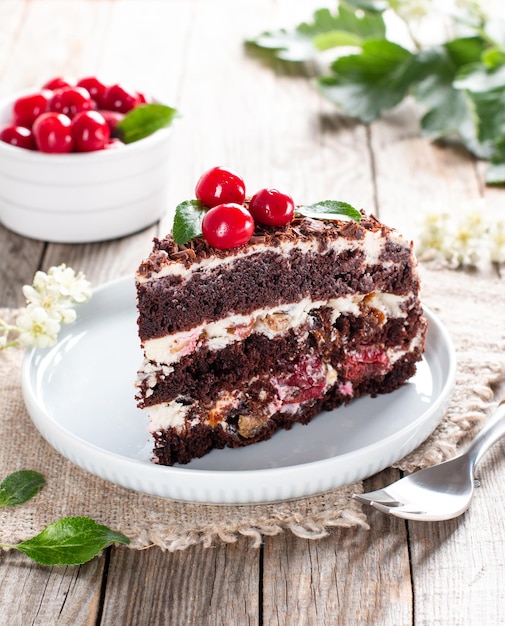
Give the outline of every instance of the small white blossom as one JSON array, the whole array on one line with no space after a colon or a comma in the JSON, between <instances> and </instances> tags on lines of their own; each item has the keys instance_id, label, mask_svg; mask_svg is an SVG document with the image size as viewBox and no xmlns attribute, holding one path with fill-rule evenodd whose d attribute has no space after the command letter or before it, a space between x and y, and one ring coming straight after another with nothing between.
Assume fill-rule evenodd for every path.
<instances>
[{"instance_id":1,"label":"small white blossom","mask_svg":"<svg viewBox=\"0 0 505 626\"><path fill-rule=\"evenodd\" d=\"M90 284L85 278L81 271L77 275L73 269L63 264L57 267L51 267L48 272L48 278L51 285L56 287L63 298L68 299L73 303L85 303L91 296L91 291Z\"/></svg>"},{"instance_id":2,"label":"small white blossom","mask_svg":"<svg viewBox=\"0 0 505 626\"><path fill-rule=\"evenodd\" d=\"M47 273L40 271L36 272L32 285L24 285L23 292L28 304L43 308L49 316L63 323L71 323L76 319L71 307L75 304L81 304L88 300L91 295L90 285L82 273L76 274L73 269L63 264L57 267L51 267Z\"/></svg>"},{"instance_id":3,"label":"small white blossom","mask_svg":"<svg viewBox=\"0 0 505 626\"><path fill-rule=\"evenodd\" d=\"M47 273L40 271L35 273L32 285L24 285L23 291L27 304L16 319L16 325L12 326L0 319L0 350L4 349L17 344L39 348L49 347L56 343L61 324L68 324L74 322L76 318L76 313L73 306L87 301L91 296L90 284L81 273L76 274L73 269L63 264L56 267L51 267ZM15 338L10 337L15 334Z\"/></svg>"},{"instance_id":4,"label":"small white blossom","mask_svg":"<svg viewBox=\"0 0 505 626\"><path fill-rule=\"evenodd\" d=\"M19 330L19 335L18 340L22 345L40 348L44 348L55 345L60 328L59 322L50 316L44 308L37 306L32 306L27 308L16 318L16 324Z\"/></svg>"},{"instance_id":5,"label":"small white blossom","mask_svg":"<svg viewBox=\"0 0 505 626\"><path fill-rule=\"evenodd\" d=\"M37 284L37 287L30 285L23 286L22 290L28 305L33 305L43 308L52 317L59 319L60 315L59 310L62 306L61 297L57 289L40 280L36 282L34 280L34 285Z\"/></svg>"},{"instance_id":6,"label":"small white blossom","mask_svg":"<svg viewBox=\"0 0 505 626\"><path fill-rule=\"evenodd\" d=\"M447 249L448 260L459 265L475 265L484 257L484 238L486 234L486 227L480 213L472 213L462 216L460 221L454 220L455 226L453 237Z\"/></svg>"},{"instance_id":7,"label":"small white blossom","mask_svg":"<svg viewBox=\"0 0 505 626\"><path fill-rule=\"evenodd\" d=\"M490 229L490 253L491 261L498 264L505 264L505 219L494 223Z\"/></svg>"},{"instance_id":8,"label":"small white blossom","mask_svg":"<svg viewBox=\"0 0 505 626\"><path fill-rule=\"evenodd\" d=\"M423 251L429 251L437 253L442 253L446 247L446 242L448 229L448 225L450 221L450 216L445 213L429 213L425 215L419 239L419 248Z\"/></svg>"},{"instance_id":9,"label":"small white blossom","mask_svg":"<svg viewBox=\"0 0 505 626\"><path fill-rule=\"evenodd\" d=\"M480 263L491 262L500 264L505 262L505 223L487 218L484 212L480 211L463 212L458 216L450 216L444 213L430 213L425 216L417 242L417 248L420 258L426 260L438 259L446 262L452 267L476 266Z\"/></svg>"}]
</instances>

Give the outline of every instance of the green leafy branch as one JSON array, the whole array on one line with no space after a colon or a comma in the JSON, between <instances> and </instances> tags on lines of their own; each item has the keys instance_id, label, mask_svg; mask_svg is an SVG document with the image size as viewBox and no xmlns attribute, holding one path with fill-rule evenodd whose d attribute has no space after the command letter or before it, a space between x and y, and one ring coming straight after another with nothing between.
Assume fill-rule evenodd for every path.
<instances>
[{"instance_id":1,"label":"green leafy branch","mask_svg":"<svg viewBox=\"0 0 505 626\"><path fill-rule=\"evenodd\" d=\"M251 46L262 50L279 59L300 63L316 59L325 51L335 49L338 56L317 77L316 83L321 93L348 115L368 124L409 97L413 97L423 108L420 124L422 134L433 140L457 138L474 156L489 162L485 180L489 184L505 184L505 24L497 18L488 19L475 1L459 13L445 16L453 35L437 44L422 44L415 34L419 23L437 6L405 0L340 0L334 13L325 8L316 11L311 22L302 23L293 29L265 32L247 42ZM402 21L409 38L408 45L394 40L388 33L386 18L393 16Z\"/></svg>"},{"instance_id":2,"label":"green leafy branch","mask_svg":"<svg viewBox=\"0 0 505 626\"><path fill-rule=\"evenodd\" d=\"M39 534L32 538L14 545L0 543L0 548L15 549L22 552L31 559L40 564L47 565L75 565L82 564L92 559L103 549L112 543L129 544L129 539L120 532L113 531L87 517L78 516L62 518L44 528ZM29 500L36 495L45 484L45 478L39 473L32 470L21 470L8 475L0 484L0 506L12 506L21 504Z\"/></svg>"}]
</instances>

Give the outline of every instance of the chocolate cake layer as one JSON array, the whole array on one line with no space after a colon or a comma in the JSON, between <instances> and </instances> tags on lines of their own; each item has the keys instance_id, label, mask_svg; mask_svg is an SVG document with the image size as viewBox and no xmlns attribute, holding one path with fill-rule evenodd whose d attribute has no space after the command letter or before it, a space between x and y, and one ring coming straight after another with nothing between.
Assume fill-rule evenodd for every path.
<instances>
[{"instance_id":1,"label":"chocolate cake layer","mask_svg":"<svg viewBox=\"0 0 505 626\"><path fill-rule=\"evenodd\" d=\"M220 319L227 313L246 315L261 307L273 307L285 303L292 303L309 296L314 300L326 300L350 294L367 294L374 290L399 295L410 293L412 289L417 290L417 280L410 269L403 264L386 268L381 265L367 266L362 251L347 251L337 255L332 250L322 255L311 252L304 254L297 250L286 256L273 252L258 253L236 261L226 270L216 268L202 275L198 274L192 276L183 283L170 277L164 277L152 283L138 285L139 319L139 333L142 341L180 331L188 330L198 325Z\"/></svg>"},{"instance_id":2,"label":"chocolate cake layer","mask_svg":"<svg viewBox=\"0 0 505 626\"><path fill-rule=\"evenodd\" d=\"M240 437L234 429L226 430L221 426L199 423L183 429L171 428L153 433L154 443L154 459L157 463L165 465L186 464L195 458L202 457L213 449L234 448L255 443L269 439L279 429L290 430L295 423L307 424L315 418L321 411L333 409L348 403L351 399L340 393L335 385L326 397L308 402L302 405L295 414L279 412L274 413L258 432L252 437L247 439ZM366 379L356 389L354 398L366 395L374 396L396 390L408 379L414 375L416 368L417 355L409 355L398 362L390 373L380 380Z\"/></svg>"},{"instance_id":3,"label":"chocolate cake layer","mask_svg":"<svg viewBox=\"0 0 505 626\"><path fill-rule=\"evenodd\" d=\"M252 334L243 341L235 342L220 350L201 350L183 357L171 368L169 375L165 375L161 369L155 384L148 382L152 375L140 382L141 406L146 407L163 402L167 402L184 395L205 403L213 402L220 391L236 389L244 381L248 381L264 369L268 371L275 371L279 362L288 362L297 354L317 354L338 371L348 358L348 354L366 346L377 345L386 351L393 348L399 351L409 349L410 341L425 330L421 307L415 307L408 313L407 318L393 318L380 325L372 315L360 317L352 315L341 316L333 327L324 316L324 310L313 315L313 324L310 328L290 330L272 339L257 333Z\"/></svg>"},{"instance_id":4,"label":"chocolate cake layer","mask_svg":"<svg viewBox=\"0 0 505 626\"><path fill-rule=\"evenodd\" d=\"M226 263L200 267L194 258L192 270L184 278L177 274L155 276L153 261L143 263L137 287L139 318L139 335L142 341L177 332L189 330L199 325L220 319L231 313L247 315L259 307L271 307L286 303L292 303L309 296L314 300L325 300L355 293L366 294L376 290L399 295L418 291L417 277L408 263L411 253L410 246L387 240L381 240L382 246L372 258L375 262L371 265L364 250L354 245L355 241L346 236L343 243L332 230L319 231L321 222L301 220L298 229L307 236L296 244L305 244L304 248L281 249L281 244L292 244L294 240L283 231L276 237L270 233L267 247L242 255L240 250L226 256ZM176 246L168 239L162 244L159 240L152 255L156 260L159 254ZM348 230L358 235L357 242L363 242L368 229L353 222L353 228ZM375 221L371 221L368 228L375 233L382 233ZM312 244L308 247L307 232L312 234ZM335 248L329 247L336 242L340 245ZM348 247L339 251L343 244Z\"/></svg>"}]
</instances>

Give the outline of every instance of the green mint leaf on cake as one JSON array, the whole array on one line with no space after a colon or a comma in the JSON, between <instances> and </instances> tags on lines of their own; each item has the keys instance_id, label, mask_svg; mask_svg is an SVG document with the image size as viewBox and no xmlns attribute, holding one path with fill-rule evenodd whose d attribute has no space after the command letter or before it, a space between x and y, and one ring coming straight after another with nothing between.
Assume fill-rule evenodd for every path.
<instances>
[{"instance_id":1,"label":"green mint leaf on cake","mask_svg":"<svg viewBox=\"0 0 505 626\"><path fill-rule=\"evenodd\" d=\"M322 219L334 219L349 218L358 222L360 221L362 217L360 212L351 205L345 202L333 200L326 200L310 205L296 208L296 213L307 217Z\"/></svg>"},{"instance_id":2,"label":"green mint leaf on cake","mask_svg":"<svg viewBox=\"0 0 505 626\"><path fill-rule=\"evenodd\" d=\"M92 559L102 550L112 543L129 544L129 539L120 532L111 531L108 527L98 524L92 519L85 517L67 517L50 524L34 537L15 545L0 544L1 547L17 549L36 562L43 565L80 565Z\"/></svg>"},{"instance_id":3,"label":"green mint leaf on cake","mask_svg":"<svg viewBox=\"0 0 505 626\"><path fill-rule=\"evenodd\" d=\"M29 500L37 494L45 483L44 477L38 472L31 470L21 470L9 474L0 484L0 506L12 506L24 503Z\"/></svg>"},{"instance_id":4,"label":"green mint leaf on cake","mask_svg":"<svg viewBox=\"0 0 505 626\"><path fill-rule=\"evenodd\" d=\"M139 106L127 113L123 119L116 125L114 133L117 136L126 144L134 142L144 138L163 128L170 126L177 114L177 110L169 106L155 103Z\"/></svg>"},{"instance_id":5,"label":"green mint leaf on cake","mask_svg":"<svg viewBox=\"0 0 505 626\"><path fill-rule=\"evenodd\" d=\"M196 237L202 235L202 220L207 210L201 202L202 201L196 200L188 200L181 203L176 207L172 232L174 240L177 244L184 244Z\"/></svg>"}]
</instances>

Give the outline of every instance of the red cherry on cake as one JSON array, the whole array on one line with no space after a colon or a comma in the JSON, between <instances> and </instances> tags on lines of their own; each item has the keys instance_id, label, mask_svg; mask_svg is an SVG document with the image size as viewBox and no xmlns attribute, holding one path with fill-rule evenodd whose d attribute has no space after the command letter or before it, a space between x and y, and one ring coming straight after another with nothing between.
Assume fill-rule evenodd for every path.
<instances>
[{"instance_id":1,"label":"red cherry on cake","mask_svg":"<svg viewBox=\"0 0 505 626\"><path fill-rule=\"evenodd\" d=\"M3 128L0 132L0 141L11 144L11 145L31 150L36 150L35 140L31 130L22 126L11 125Z\"/></svg>"},{"instance_id":2,"label":"red cherry on cake","mask_svg":"<svg viewBox=\"0 0 505 626\"><path fill-rule=\"evenodd\" d=\"M255 221L258 223L269 226L280 226L288 224L293 218L295 208L293 199L288 195L281 192L275 189L262 189L252 196L249 205L249 210Z\"/></svg>"},{"instance_id":3,"label":"red cherry on cake","mask_svg":"<svg viewBox=\"0 0 505 626\"><path fill-rule=\"evenodd\" d=\"M254 232L254 222L251 215L244 206L236 203L220 204L210 209L205 215L202 222L202 230L205 240L212 246L221 250L235 248L245 244L250 240Z\"/></svg>"},{"instance_id":4,"label":"red cherry on cake","mask_svg":"<svg viewBox=\"0 0 505 626\"><path fill-rule=\"evenodd\" d=\"M230 203L243 204L245 197L245 185L243 179L233 171L223 167L218 166L210 169L203 174L198 181L195 190L196 198L201 201L204 206L211 208L224 203Z\"/></svg>"},{"instance_id":5,"label":"red cherry on cake","mask_svg":"<svg viewBox=\"0 0 505 626\"><path fill-rule=\"evenodd\" d=\"M72 120L71 129L74 146L74 149L79 152L89 152L104 149L109 142L110 138L110 129L104 117L98 111L82 111L76 115Z\"/></svg>"},{"instance_id":6,"label":"red cherry on cake","mask_svg":"<svg viewBox=\"0 0 505 626\"><path fill-rule=\"evenodd\" d=\"M33 127L33 132L38 150L42 152L51 153L67 153L72 151L73 147L73 141L71 131L71 121L69 117L63 114L52 112L41 114L35 121Z\"/></svg>"}]
</instances>

